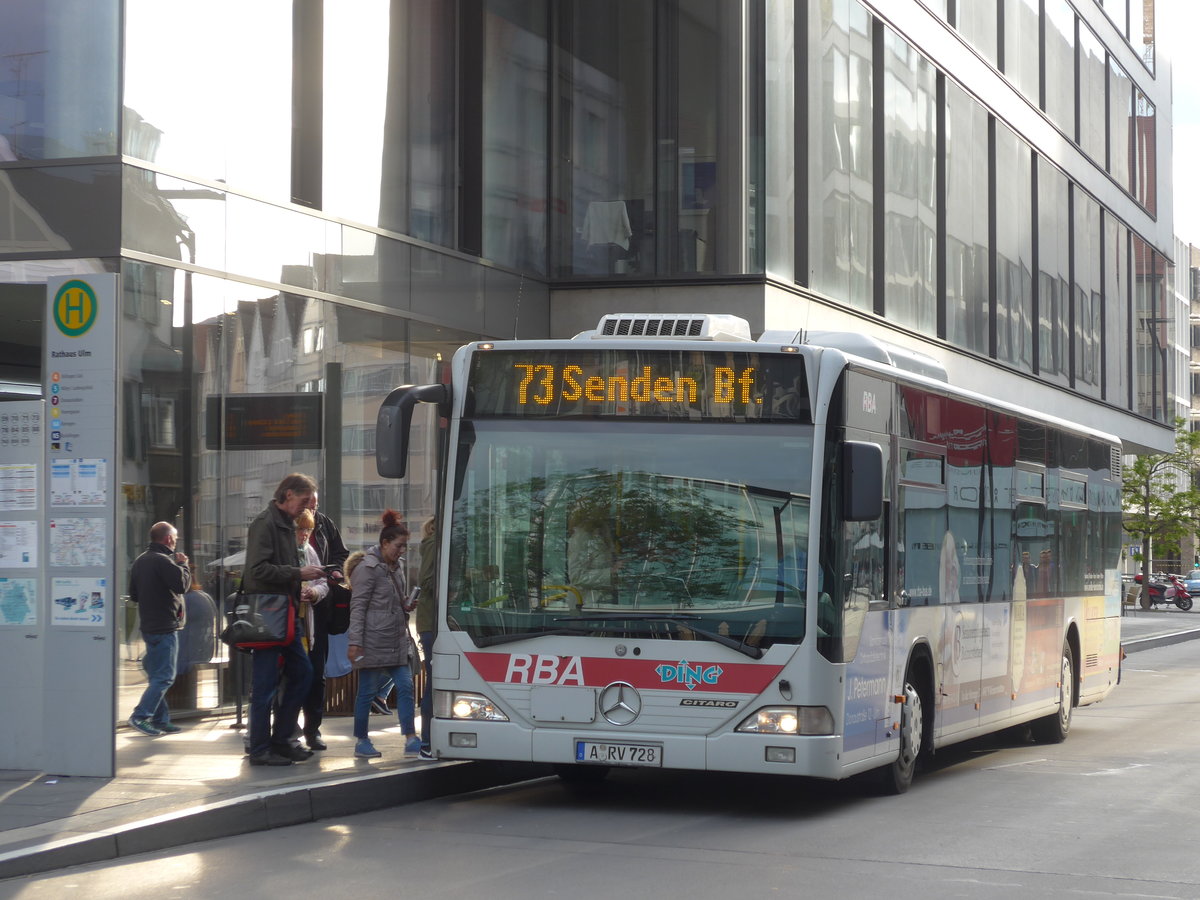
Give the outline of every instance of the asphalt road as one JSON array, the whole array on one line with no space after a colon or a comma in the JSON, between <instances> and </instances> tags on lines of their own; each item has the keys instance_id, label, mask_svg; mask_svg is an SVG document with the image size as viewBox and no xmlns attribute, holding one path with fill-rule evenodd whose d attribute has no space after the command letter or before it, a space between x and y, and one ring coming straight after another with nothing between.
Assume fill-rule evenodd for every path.
<instances>
[{"instance_id":1,"label":"asphalt road","mask_svg":"<svg viewBox=\"0 0 1200 900\"><path fill-rule=\"evenodd\" d=\"M824 784L771 778L635 771L617 773L600 789L573 792L552 778L347 818L219 840L135 858L0 882L0 898L158 898L227 896L529 898L739 898L745 895L858 898L1200 898L1197 744L1200 737L1200 645L1189 642L1137 653L1126 661L1123 685L1104 704L1076 711L1071 737L1062 745L1035 745L1008 735L943 750L907 795L878 798L861 783Z\"/></svg>"}]
</instances>

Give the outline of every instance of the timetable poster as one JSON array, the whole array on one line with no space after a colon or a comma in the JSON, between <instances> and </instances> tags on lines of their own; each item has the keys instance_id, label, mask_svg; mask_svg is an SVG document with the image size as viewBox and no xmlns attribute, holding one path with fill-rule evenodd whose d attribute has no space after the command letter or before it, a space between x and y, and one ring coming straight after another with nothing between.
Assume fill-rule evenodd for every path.
<instances>
[{"instance_id":1,"label":"timetable poster","mask_svg":"<svg viewBox=\"0 0 1200 900\"><path fill-rule=\"evenodd\" d=\"M34 569L38 566L36 537L38 524L36 520L0 520L0 568Z\"/></svg>"}]
</instances>

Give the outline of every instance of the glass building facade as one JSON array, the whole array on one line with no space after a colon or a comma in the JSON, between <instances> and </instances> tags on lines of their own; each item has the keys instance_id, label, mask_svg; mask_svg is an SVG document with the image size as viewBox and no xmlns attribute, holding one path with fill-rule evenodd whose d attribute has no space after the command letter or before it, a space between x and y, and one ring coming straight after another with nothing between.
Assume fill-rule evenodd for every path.
<instances>
[{"instance_id":1,"label":"glass building facade","mask_svg":"<svg viewBox=\"0 0 1200 900\"><path fill-rule=\"evenodd\" d=\"M475 338L567 336L596 323L598 312L667 309L737 313L759 328L835 328L868 331L952 361L951 371L1048 392L1133 443L1167 441L1176 391L1166 276L1173 247L1164 174L1170 167L1169 74L1155 58L1153 0L397 0L164 3L147 0L9 0L0 22L0 314L8 324L0 379L16 397L41 384L40 331L49 276L118 272L124 300L119 335L118 580L156 520L174 521L204 585L219 601L253 518L286 472L307 470L321 481L321 502L353 549L375 540L379 511L393 506L417 526L435 511L437 419L416 421L418 456L407 481L385 481L374 471L374 419L380 402L396 384L438 380L455 347ZM285 409L319 398L321 437L312 447L231 448L219 409L228 397L267 394ZM221 683L196 705L223 703Z\"/></svg>"}]
</instances>

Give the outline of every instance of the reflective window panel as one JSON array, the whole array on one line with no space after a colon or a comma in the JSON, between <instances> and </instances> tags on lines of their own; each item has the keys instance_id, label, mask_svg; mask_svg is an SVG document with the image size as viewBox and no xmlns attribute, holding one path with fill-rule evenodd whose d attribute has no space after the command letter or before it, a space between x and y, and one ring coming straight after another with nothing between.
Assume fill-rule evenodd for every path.
<instances>
[{"instance_id":1,"label":"reflective window panel","mask_svg":"<svg viewBox=\"0 0 1200 900\"><path fill-rule=\"evenodd\" d=\"M1131 165L1134 149L1132 138L1134 125L1132 113L1133 109L1133 82L1123 68L1114 60L1110 60L1108 96L1109 108L1109 147L1108 170L1118 184L1126 190L1132 190Z\"/></svg>"},{"instance_id":2,"label":"reflective window panel","mask_svg":"<svg viewBox=\"0 0 1200 900\"><path fill-rule=\"evenodd\" d=\"M117 94L120 3L116 0L6 0L0 13L0 162L84 157L117 155Z\"/></svg>"},{"instance_id":3,"label":"reflective window panel","mask_svg":"<svg viewBox=\"0 0 1200 900\"><path fill-rule=\"evenodd\" d=\"M989 236L988 114L976 100L947 79L946 90L946 269L944 275L946 302L946 338L955 346L985 355L989 352ZM1011 185L1004 184L1006 202Z\"/></svg>"},{"instance_id":4,"label":"reflective window panel","mask_svg":"<svg viewBox=\"0 0 1200 900\"><path fill-rule=\"evenodd\" d=\"M180 524L180 542L192 558L198 596L188 596L188 628L182 633L180 673L171 703L173 712L232 704L237 683L224 649L215 639L226 603L242 572L247 524L268 502L281 477L296 470L319 479L320 509L334 520L351 550L377 541L382 510L398 509L414 529L408 560L417 561L420 526L434 513L438 420L432 406L414 414L409 476L401 481L379 478L374 461L375 418L381 401L396 385L440 381L443 363L472 335L241 283L128 260L123 265L120 473L116 475L128 489L117 493L125 559L118 559L119 594L128 593L124 579L152 524L163 519ZM313 428L290 444L277 434L237 436L247 449L230 449L231 438L219 412L222 398L245 400L245 395L265 395L264 402L311 418ZM139 636L135 611L123 621L121 639L135 652ZM132 685L143 676L135 663L121 670L122 685ZM190 337L191 370L184 368L184 342ZM219 674L211 683L203 673L206 669Z\"/></svg>"},{"instance_id":5,"label":"reflective window panel","mask_svg":"<svg viewBox=\"0 0 1200 900\"><path fill-rule=\"evenodd\" d=\"M292 2L288 0L212 0L203 4L164 3L159 0L125 0L125 62L123 152L197 178L224 182L240 190L284 201L291 199L292 81Z\"/></svg>"},{"instance_id":6,"label":"reflective window panel","mask_svg":"<svg viewBox=\"0 0 1200 900\"><path fill-rule=\"evenodd\" d=\"M1074 227L1073 231L1074 265L1074 299L1075 319L1073 333L1074 347L1074 384L1077 391L1092 397L1101 397L1102 377L1101 367L1102 351L1103 305L1101 259L1101 207L1095 200L1078 188L1074 188Z\"/></svg>"},{"instance_id":7,"label":"reflective window panel","mask_svg":"<svg viewBox=\"0 0 1200 900\"><path fill-rule=\"evenodd\" d=\"M998 0L960 0L956 5L956 24L959 31L968 42L973 46L994 66L998 65Z\"/></svg>"},{"instance_id":8,"label":"reflective window panel","mask_svg":"<svg viewBox=\"0 0 1200 900\"><path fill-rule=\"evenodd\" d=\"M884 104L883 116L885 165L884 286L886 316L892 321L929 335L936 334L936 236L937 232L936 177L937 130L936 69L890 28L884 35Z\"/></svg>"},{"instance_id":9,"label":"reflective window panel","mask_svg":"<svg viewBox=\"0 0 1200 900\"><path fill-rule=\"evenodd\" d=\"M1156 213L1157 180L1156 130L1157 126L1155 105L1139 90L1135 88L1134 99L1134 108L1135 112L1131 172L1134 181L1132 186L1135 199L1152 214Z\"/></svg>"},{"instance_id":10,"label":"reflective window panel","mask_svg":"<svg viewBox=\"0 0 1200 900\"><path fill-rule=\"evenodd\" d=\"M555 127L557 171L554 178L556 193L550 216L554 228L553 269L559 276L644 276L656 272L656 214L653 165L654 151L654 7L639 0L575 0L559 4L559 43L567 52L554 85L560 118Z\"/></svg>"},{"instance_id":11,"label":"reflective window panel","mask_svg":"<svg viewBox=\"0 0 1200 900\"><path fill-rule=\"evenodd\" d=\"M1089 28L1081 22L1079 30L1079 128L1078 143L1082 150L1101 166L1105 166L1106 138L1106 86L1107 62L1105 48Z\"/></svg>"},{"instance_id":12,"label":"reflective window panel","mask_svg":"<svg viewBox=\"0 0 1200 900\"><path fill-rule=\"evenodd\" d=\"M795 281L797 177L803 178L803 170L797 171L795 100L796 61L796 6L789 0L770 0L766 5L765 123L765 148L766 170L764 174L766 267L768 273L783 281Z\"/></svg>"},{"instance_id":13,"label":"reflective window panel","mask_svg":"<svg viewBox=\"0 0 1200 900\"><path fill-rule=\"evenodd\" d=\"M1134 323L1135 411L1160 422L1168 422L1173 414L1170 401L1172 386L1171 350L1173 317L1168 314L1168 301L1164 283L1165 271L1163 258L1156 253L1151 246L1133 235Z\"/></svg>"},{"instance_id":14,"label":"reflective window panel","mask_svg":"<svg viewBox=\"0 0 1200 900\"><path fill-rule=\"evenodd\" d=\"M1071 223L1069 214L1068 181L1063 173L1043 159L1039 159L1038 172L1038 371L1045 380L1066 385L1069 378L1070 314L1069 269L1070 235Z\"/></svg>"},{"instance_id":15,"label":"reflective window panel","mask_svg":"<svg viewBox=\"0 0 1200 900\"><path fill-rule=\"evenodd\" d=\"M1045 6L1044 33L1045 37L1045 94L1044 111L1063 133L1073 138L1075 134L1075 13L1067 0L1044 0Z\"/></svg>"},{"instance_id":16,"label":"reflective window panel","mask_svg":"<svg viewBox=\"0 0 1200 900\"><path fill-rule=\"evenodd\" d=\"M1129 258L1129 230L1114 216L1106 212L1104 216L1103 246L1104 268L1104 307L1106 340L1104 347L1103 364L1105 372L1105 399L1121 408L1129 409L1129 392L1131 377L1128 360L1129 336L1128 332L1130 263Z\"/></svg>"},{"instance_id":17,"label":"reflective window panel","mask_svg":"<svg viewBox=\"0 0 1200 900\"><path fill-rule=\"evenodd\" d=\"M1032 160L1030 147L1003 124L996 122L996 181L998 197L1003 196L996 209L996 301L997 359L1031 372L1033 364L1032 194Z\"/></svg>"},{"instance_id":18,"label":"reflective window panel","mask_svg":"<svg viewBox=\"0 0 1200 900\"><path fill-rule=\"evenodd\" d=\"M380 227L445 247L454 243L455 125L454 23L451 4L430 0L395 3L383 0L324 4L323 137L322 208L333 215Z\"/></svg>"},{"instance_id":19,"label":"reflective window panel","mask_svg":"<svg viewBox=\"0 0 1200 900\"><path fill-rule=\"evenodd\" d=\"M856 0L835 0L808 6L809 73L808 178L809 287L864 311L873 309L874 257L872 18Z\"/></svg>"},{"instance_id":20,"label":"reflective window panel","mask_svg":"<svg viewBox=\"0 0 1200 900\"><path fill-rule=\"evenodd\" d=\"M1004 11L1004 73L1033 105L1037 106L1040 102L1040 11L1039 0L1005 0Z\"/></svg>"},{"instance_id":21,"label":"reflective window panel","mask_svg":"<svg viewBox=\"0 0 1200 900\"><path fill-rule=\"evenodd\" d=\"M546 8L541 4L516 2L512 0L485 0L483 86L483 215L482 228L483 256L501 265L543 275L547 266L547 175L548 53Z\"/></svg>"}]
</instances>

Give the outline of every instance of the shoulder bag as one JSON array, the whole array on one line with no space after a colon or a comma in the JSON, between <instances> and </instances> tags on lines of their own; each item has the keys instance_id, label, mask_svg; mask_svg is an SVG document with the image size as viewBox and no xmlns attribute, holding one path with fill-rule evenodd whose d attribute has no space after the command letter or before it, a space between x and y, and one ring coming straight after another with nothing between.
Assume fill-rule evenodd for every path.
<instances>
[{"instance_id":1,"label":"shoulder bag","mask_svg":"<svg viewBox=\"0 0 1200 900\"><path fill-rule=\"evenodd\" d=\"M234 600L232 620L221 633L220 638L227 645L245 650L262 649L285 646L291 643L295 636L296 620L296 610L291 595L282 593L243 593L240 586Z\"/></svg>"}]
</instances>

